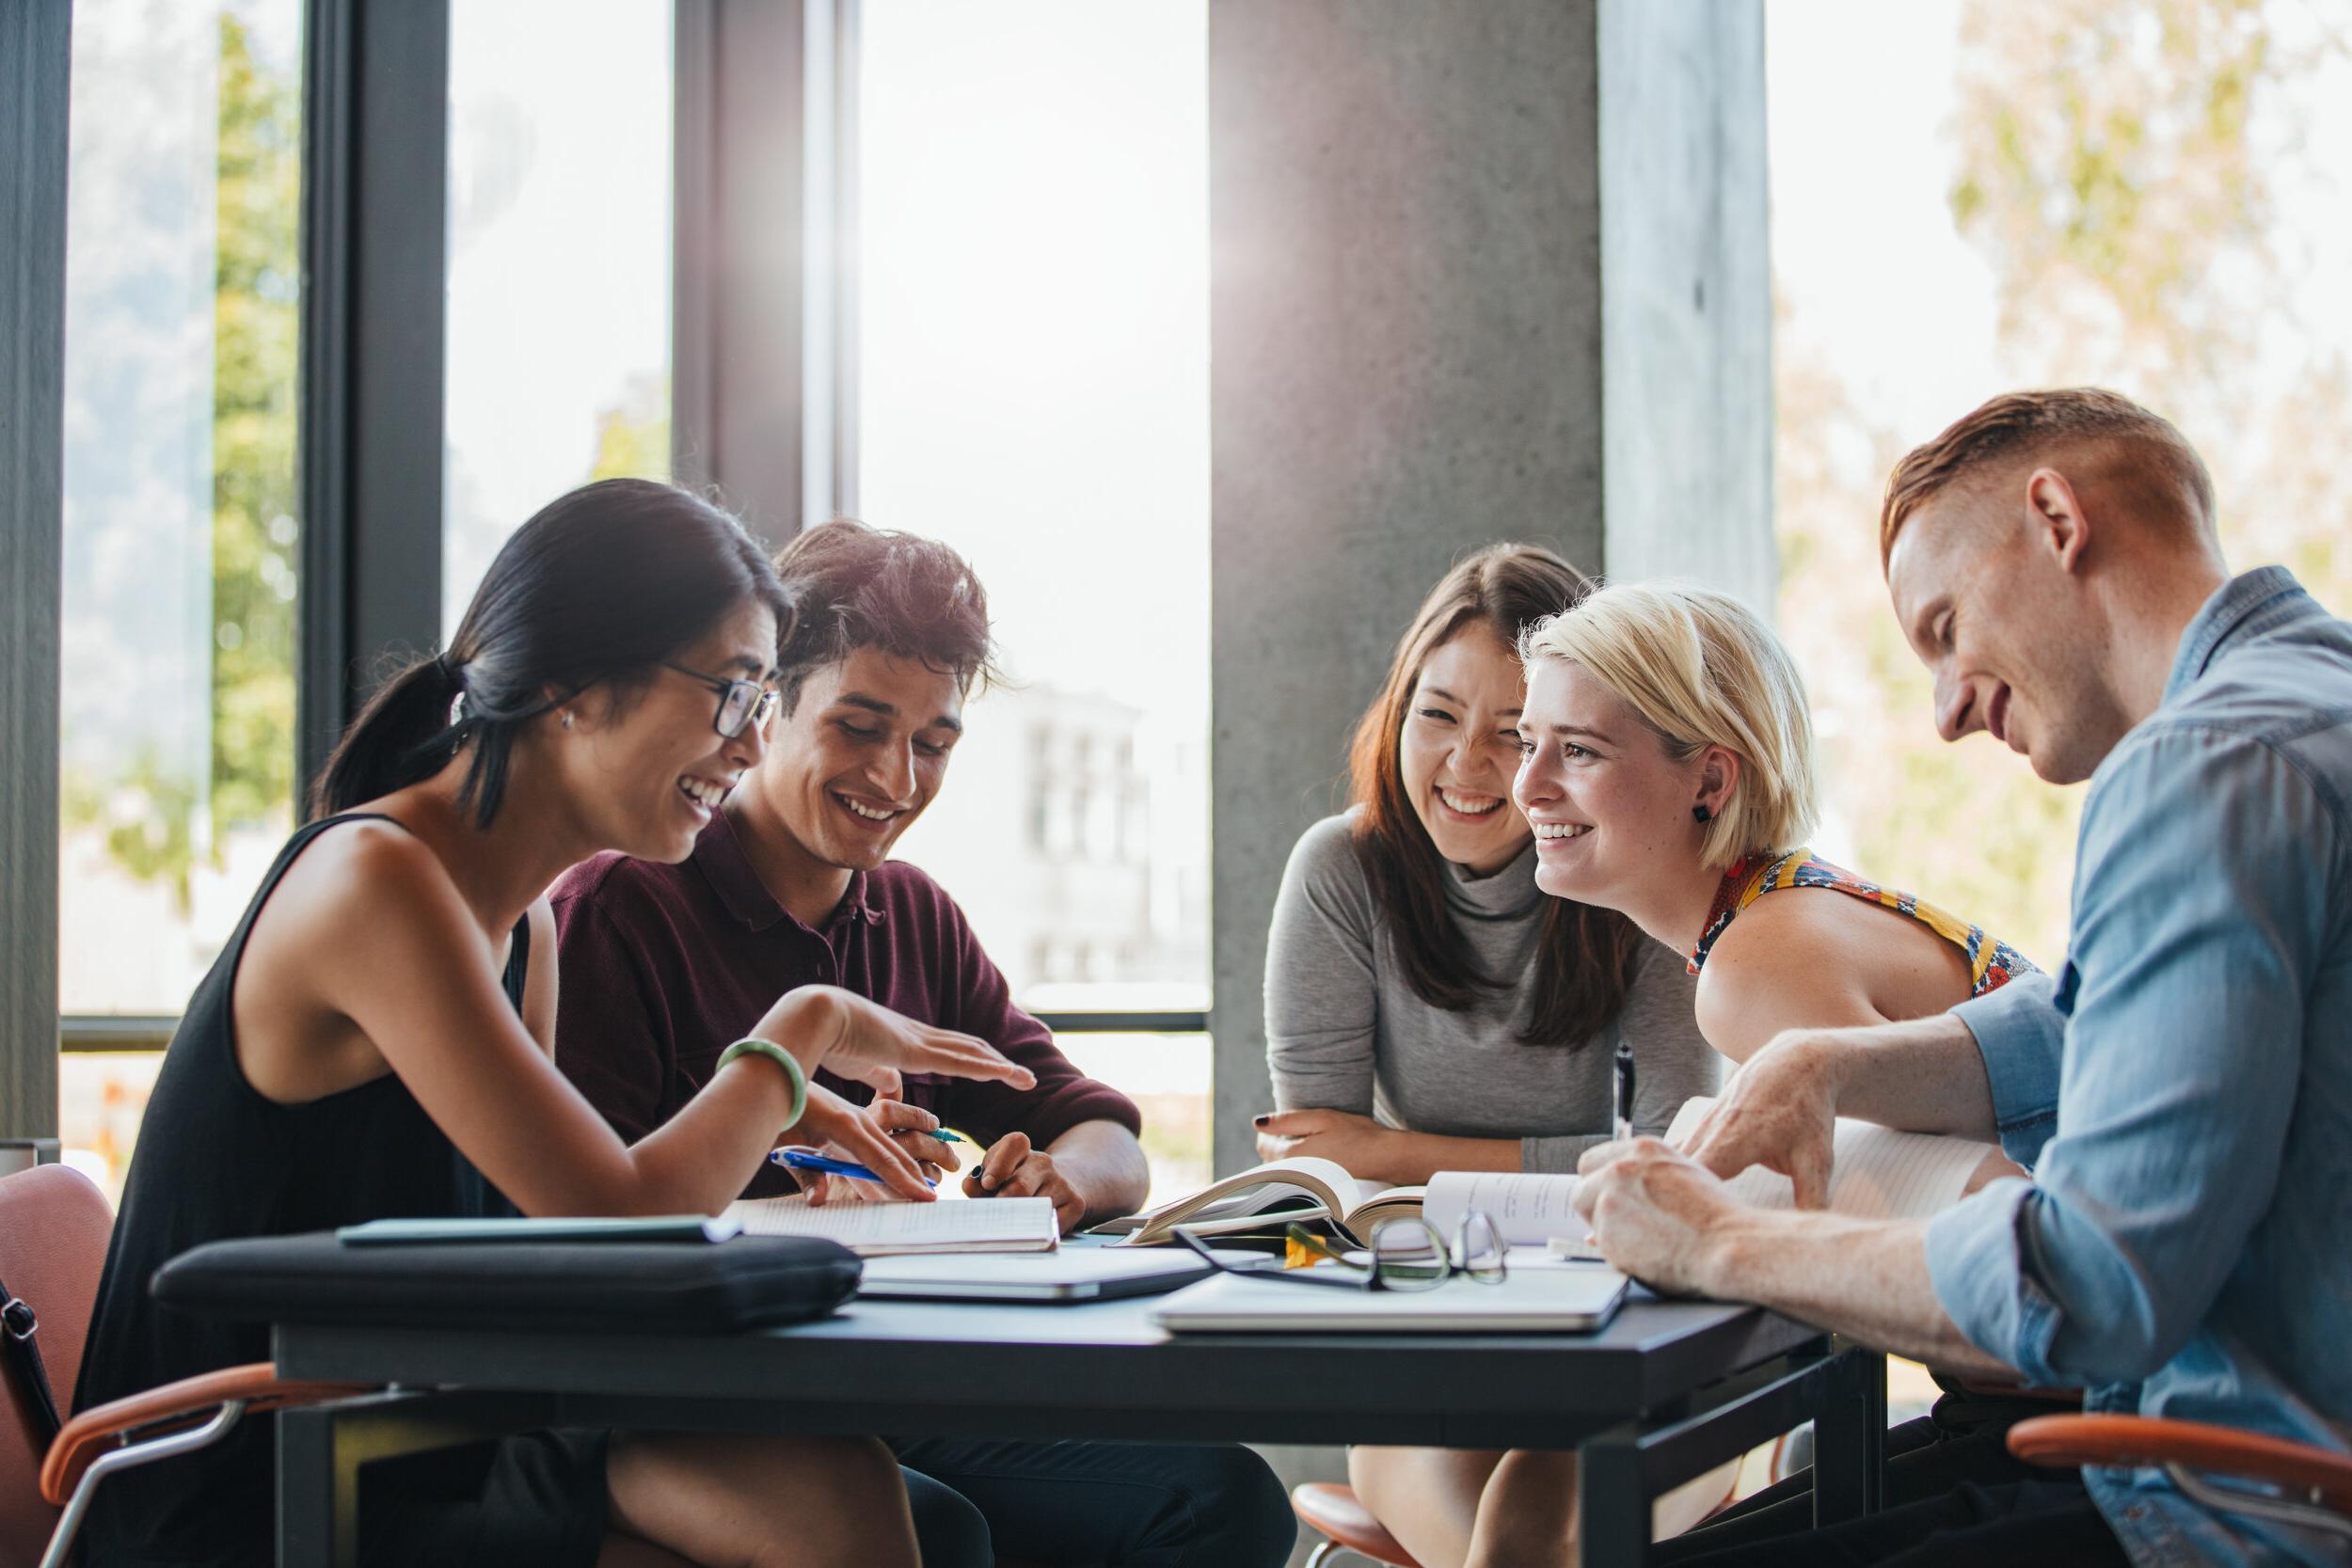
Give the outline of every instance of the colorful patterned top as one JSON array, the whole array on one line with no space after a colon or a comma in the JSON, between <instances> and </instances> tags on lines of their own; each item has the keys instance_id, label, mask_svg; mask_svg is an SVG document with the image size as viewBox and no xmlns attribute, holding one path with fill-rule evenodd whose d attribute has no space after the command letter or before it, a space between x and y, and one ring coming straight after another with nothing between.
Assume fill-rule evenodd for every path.
<instances>
[{"instance_id":1,"label":"colorful patterned top","mask_svg":"<svg viewBox=\"0 0 2352 1568\"><path fill-rule=\"evenodd\" d=\"M1699 974L1715 942L1740 913L1762 895L1792 887L1830 888L1873 902L1917 921L1963 950L1971 970L1971 997L1986 995L2020 974L2039 972L2034 964L2007 942L1911 895L1890 890L1820 860L1801 848L1770 859L1760 855L1742 858L1728 869L1719 888L1702 935L1687 962L1690 974Z\"/></svg>"}]
</instances>

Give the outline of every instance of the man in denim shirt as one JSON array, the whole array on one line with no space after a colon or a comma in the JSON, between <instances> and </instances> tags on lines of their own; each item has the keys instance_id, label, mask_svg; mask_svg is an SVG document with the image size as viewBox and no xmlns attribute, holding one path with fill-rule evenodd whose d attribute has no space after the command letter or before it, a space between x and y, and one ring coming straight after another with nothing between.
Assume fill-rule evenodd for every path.
<instances>
[{"instance_id":1,"label":"man in denim shirt","mask_svg":"<svg viewBox=\"0 0 2352 1568\"><path fill-rule=\"evenodd\" d=\"M2352 1445L2352 627L2324 611L2281 567L2228 578L2214 536L2211 483L2191 448L2163 420L2111 393L2080 389L1995 398L1898 466L1882 523L1891 593L1908 639L1935 675L1938 727L1948 740L1983 728L2055 783L2092 780L2080 828L2070 960L2056 980L2033 976L1933 1020L1783 1037L1749 1064L1683 1155L1649 1140L1594 1150L1580 1200L1612 1260L1659 1284L1759 1302L1948 1370L2084 1390L2088 1410L2207 1421L2343 1451ZM1757 1540L1756 1521L1732 1521L1673 1544L1667 1561L2346 1563L2352 1537L2190 1497L2158 1467L1992 1472L1982 1453L1935 1493L1919 1471L1891 1481L1888 1513L1811 1536ZM1803 1203L1820 1203L1836 1113L1917 1130L1998 1139L2033 1177L1996 1180L1929 1223L1882 1223L1746 1209L1724 1195L1719 1177L1761 1163L1793 1176Z\"/></svg>"}]
</instances>

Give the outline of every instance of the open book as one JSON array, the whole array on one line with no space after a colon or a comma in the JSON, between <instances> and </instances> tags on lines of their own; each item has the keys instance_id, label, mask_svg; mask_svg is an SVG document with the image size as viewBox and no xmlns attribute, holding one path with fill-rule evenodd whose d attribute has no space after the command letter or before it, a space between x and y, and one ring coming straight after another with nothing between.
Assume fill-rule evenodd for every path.
<instances>
[{"instance_id":1,"label":"open book","mask_svg":"<svg viewBox=\"0 0 2352 1568\"><path fill-rule=\"evenodd\" d=\"M935 1253L1050 1251L1057 1246L1060 1229L1052 1200L1041 1196L918 1202L841 1202L814 1207L797 1196L739 1200L726 1209L723 1217L739 1222L744 1234L812 1236L834 1241L864 1257Z\"/></svg>"},{"instance_id":2,"label":"open book","mask_svg":"<svg viewBox=\"0 0 2352 1568\"><path fill-rule=\"evenodd\" d=\"M1118 1245L1147 1245L1170 1242L1169 1231L1178 1225L1200 1236L1271 1228L1296 1220L1327 1220L1357 1242L1362 1242L1382 1219L1420 1213L1423 1190L1420 1186L1385 1188L1359 1180L1336 1162L1312 1157L1295 1156L1257 1165L1145 1212L1096 1227L1105 1233L1124 1232Z\"/></svg>"},{"instance_id":3,"label":"open book","mask_svg":"<svg viewBox=\"0 0 2352 1568\"><path fill-rule=\"evenodd\" d=\"M1842 1117L1836 1121L1829 1209L1861 1218L1926 1218L1960 1201L1976 1171L1998 1150L1990 1144L1947 1136L1899 1132ZM1426 1185L1422 1215L1447 1237L1470 1208L1490 1215L1506 1245L1547 1245L1577 1255L1587 1228L1572 1208L1579 1178L1556 1174L1439 1172ZM1763 1208L1793 1208L1793 1185L1787 1177L1754 1166L1727 1183L1731 1192L1743 1201ZM1679 1147L1715 1101L1697 1096L1684 1103L1668 1129L1665 1140Z\"/></svg>"}]
</instances>

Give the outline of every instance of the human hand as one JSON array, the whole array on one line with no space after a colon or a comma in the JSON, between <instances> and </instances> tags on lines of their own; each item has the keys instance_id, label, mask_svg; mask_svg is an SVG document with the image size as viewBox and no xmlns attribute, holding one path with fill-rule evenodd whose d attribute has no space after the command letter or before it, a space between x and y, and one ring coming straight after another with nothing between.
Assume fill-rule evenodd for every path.
<instances>
[{"instance_id":1,"label":"human hand","mask_svg":"<svg viewBox=\"0 0 2352 1568\"><path fill-rule=\"evenodd\" d=\"M1788 1033L1776 1037L1740 1068L1681 1146L1682 1152L1715 1175L1729 1180L1753 1165L1762 1165L1790 1179L1799 1209L1825 1208L1834 1159L1834 1132L1838 1088L1835 1052L1819 1035Z\"/></svg>"},{"instance_id":2,"label":"human hand","mask_svg":"<svg viewBox=\"0 0 2352 1568\"><path fill-rule=\"evenodd\" d=\"M1368 1117L1325 1107L1266 1113L1253 1118L1261 1161L1270 1161L1298 1155L1332 1160L1360 1180L1386 1180L1397 1132Z\"/></svg>"},{"instance_id":3,"label":"human hand","mask_svg":"<svg viewBox=\"0 0 2352 1568\"><path fill-rule=\"evenodd\" d=\"M940 1124L933 1113L906 1104L893 1094L879 1093L868 1105L859 1106L820 1085L810 1085L807 1108L793 1131L830 1157L864 1164L884 1180L881 1183L819 1172L794 1172L813 1206L832 1201L864 1201L892 1196L914 1201L930 1201L937 1196L929 1184L960 1163L951 1147L930 1135Z\"/></svg>"},{"instance_id":4,"label":"human hand","mask_svg":"<svg viewBox=\"0 0 2352 1568\"><path fill-rule=\"evenodd\" d=\"M1581 1161L1574 1206L1589 1226L1608 1263L1661 1291L1688 1293L1706 1292L1709 1246L1725 1222L1746 1212L1719 1177L1656 1138L1643 1137L1601 1145L1587 1150Z\"/></svg>"},{"instance_id":5,"label":"human hand","mask_svg":"<svg viewBox=\"0 0 2352 1568\"><path fill-rule=\"evenodd\" d=\"M839 1076L868 1084L879 1092L896 1096L902 1087L901 1071L937 1073L959 1078L1001 1082L1022 1091L1035 1086L1035 1075L977 1037L915 1022L856 993L837 987L810 986L787 993L752 1032L789 1049L811 1076L820 1066Z\"/></svg>"},{"instance_id":6,"label":"human hand","mask_svg":"<svg viewBox=\"0 0 2352 1568\"><path fill-rule=\"evenodd\" d=\"M1057 1165L1051 1152L1034 1148L1026 1134L1015 1131L1003 1135L989 1149L979 1164L965 1176L961 1187L967 1197L1043 1196L1053 1201L1059 1228L1067 1234L1084 1219L1088 1203Z\"/></svg>"}]
</instances>

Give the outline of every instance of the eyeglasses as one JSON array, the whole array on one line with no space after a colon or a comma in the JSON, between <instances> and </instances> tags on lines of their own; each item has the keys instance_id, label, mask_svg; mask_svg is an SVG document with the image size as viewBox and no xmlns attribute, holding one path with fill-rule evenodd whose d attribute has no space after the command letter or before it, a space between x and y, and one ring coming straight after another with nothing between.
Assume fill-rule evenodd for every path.
<instances>
[{"instance_id":1,"label":"eyeglasses","mask_svg":"<svg viewBox=\"0 0 2352 1568\"><path fill-rule=\"evenodd\" d=\"M736 738L750 724L765 727L773 713L780 695L775 689L753 681L718 677L666 660L660 660L662 667L697 680L719 695L719 702L712 724L722 737Z\"/></svg>"},{"instance_id":2,"label":"eyeglasses","mask_svg":"<svg viewBox=\"0 0 2352 1568\"><path fill-rule=\"evenodd\" d=\"M1203 1242L1181 1226L1171 1230L1176 1239L1218 1271L1267 1281L1287 1281L1327 1288L1416 1291L1431 1290L1460 1275L1481 1284L1502 1284L1508 1272L1495 1222L1482 1211L1472 1210L1459 1222L1452 1250L1437 1228L1422 1218L1400 1217L1382 1222L1372 1233L1369 1259L1349 1256L1298 1224L1286 1227L1289 1239L1356 1274L1342 1276L1311 1269L1244 1268L1218 1259Z\"/></svg>"}]
</instances>

